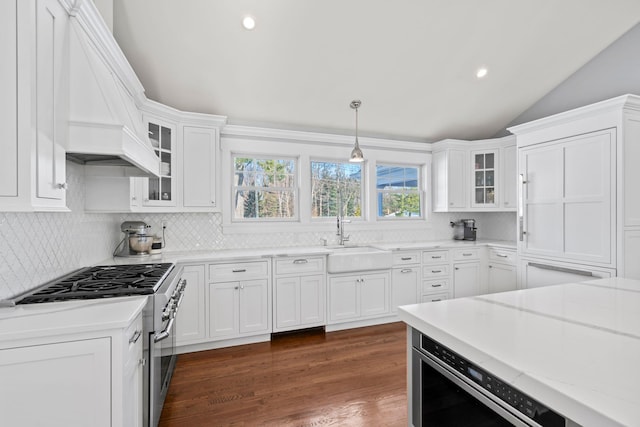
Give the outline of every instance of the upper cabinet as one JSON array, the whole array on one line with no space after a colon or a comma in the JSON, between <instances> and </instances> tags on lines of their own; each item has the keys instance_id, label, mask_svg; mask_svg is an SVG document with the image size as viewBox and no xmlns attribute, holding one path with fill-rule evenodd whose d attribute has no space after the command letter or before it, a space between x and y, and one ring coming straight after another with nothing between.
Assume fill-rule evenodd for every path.
<instances>
[{"instance_id":1,"label":"upper cabinet","mask_svg":"<svg viewBox=\"0 0 640 427\"><path fill-rule=\"evenodd\" d=\"M217 196L218 181L216 177L219 172L220 128L227 122L225 117L211 115L183 112L147 99L141 107L149 139L156 155L160 161L160 173L158 177L131 177L125 168L116 173L109 167L87 167L85 173L85 186L86 190L85 207L86 211L105 212L205 212L218 211Z\"/></svg>"},{"instance_id":2,"label":"upper cabinet","mask_svg":"<svg viewBox=\"0 0 640 427\"><path fill-rule=\"evenodd\" d=\"M515 137L509 136L504 138L476 141L446 140L433 144L432 169L433 212L494 211L516 211L516 186L517 182Z\"/></svg>"},{"instance_id":3,"label":"upper cabinet","mask_svg":"<svg viewBox=\"0 0 640 427\"><path fill-rule=\"evenodd\" d=\"M66 210L66 188L65 143L68 134L69 44L69 18L66 11L57 0L9 0L0 5L1 26L0 48L4 58L0 67L0 81L2 96L0 100L0 148L3 154L0 164L0 211L37 211Z\"/></svg>"}]
</instances>

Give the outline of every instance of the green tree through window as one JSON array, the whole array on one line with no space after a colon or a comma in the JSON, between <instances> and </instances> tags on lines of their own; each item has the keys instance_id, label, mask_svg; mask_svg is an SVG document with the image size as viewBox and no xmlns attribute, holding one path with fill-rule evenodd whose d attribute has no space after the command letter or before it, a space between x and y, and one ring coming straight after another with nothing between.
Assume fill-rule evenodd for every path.
<instances>
[{"instance_id":1,"label":"green tree through window","mask_svg":"<svg viewBox=\"0 0 640 427\"><path fill-rule=\"evenodd\" d=\"M297 192L295 171L296 163L294 159L282 159L234 157L234 219L291 219L296 217L296 199Z\"/></svg>"},{"instance_id":2,"label":"green tree through window","mask_svg":"<svg viewBox=\"0 0 640 427\"><path fill-rule=\"evenodd\" d=\"M358 218L362 216L362 169L361 164L317 161L311 161L311 197L312 207L311 213L313 218L337 216L341 208L341 216Z\"/></svg>"}]
</instances>

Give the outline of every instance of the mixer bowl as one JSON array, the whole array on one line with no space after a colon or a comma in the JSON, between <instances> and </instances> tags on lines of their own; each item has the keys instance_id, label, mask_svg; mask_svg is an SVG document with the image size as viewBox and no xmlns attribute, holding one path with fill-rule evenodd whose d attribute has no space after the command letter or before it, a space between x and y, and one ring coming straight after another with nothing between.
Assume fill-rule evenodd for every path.
<instances>
[{"instance_id":1,"label":"mixer bowl","mask_svg":"<svg viewBox=\"0 0 640 427\"><path fill-rule=\"evenodd\" d=\"M148 235L144 234L137 234L129 237L129 247L132 252L141 253L149 253L151 249L153 242L153 236Z\"/></svg>"}]
</instances>

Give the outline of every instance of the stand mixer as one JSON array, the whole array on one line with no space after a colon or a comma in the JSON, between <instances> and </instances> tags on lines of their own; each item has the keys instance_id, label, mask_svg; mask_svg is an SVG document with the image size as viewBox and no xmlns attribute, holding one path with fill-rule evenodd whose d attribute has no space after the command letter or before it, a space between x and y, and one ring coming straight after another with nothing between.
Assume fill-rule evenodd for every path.
<instances>
[{"instance_id":1,"label":"stand mixer","mask_svg":"<svg viewBox=\"0 0 640 427\"><path fill-rule=\"evenodd\" d=\"M147 234L147 230L151 228L151 226L141 221L126 221L121 224L121 231L124 233L124 237L114 251L114 256L128 257L135 256L146 256L151 253L152 245L154 240L154 236Z\"/></svg>"}]
</instances>

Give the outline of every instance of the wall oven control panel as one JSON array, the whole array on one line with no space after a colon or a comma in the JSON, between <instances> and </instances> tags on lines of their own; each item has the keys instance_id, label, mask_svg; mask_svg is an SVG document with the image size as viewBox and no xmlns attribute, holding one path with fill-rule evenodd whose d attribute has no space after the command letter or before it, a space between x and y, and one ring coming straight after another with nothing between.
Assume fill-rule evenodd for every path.
<instances>
[{"instance_id":1,"label":"wall oven control panel","mask_svg":"<svg viewBox=\"0 0 640 427\"><path fill-rule=\"evenodd\" d=\"M458 374L472 381L483 389L501 400L541 426L550 427L565 427L565 418L534 399L518 390L486 371L480 368L455 352L414 329L413 334L413 346L437 361L453 370Z\"/></svg>"}]
</instances>

